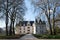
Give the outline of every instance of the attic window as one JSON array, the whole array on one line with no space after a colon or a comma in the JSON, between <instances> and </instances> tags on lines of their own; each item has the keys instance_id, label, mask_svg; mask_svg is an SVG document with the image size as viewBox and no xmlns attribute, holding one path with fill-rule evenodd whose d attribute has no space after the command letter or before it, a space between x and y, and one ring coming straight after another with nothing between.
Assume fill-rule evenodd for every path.
<instances>
[{"instance_id":1,"label":"attic window","mask_svg":"<svg viewBox=\"0 0 60 40\"><path fill-rule=\"evenodd\" d=\"M28 28L30 28L29 26Z\"/></svg>"}]
</instances>

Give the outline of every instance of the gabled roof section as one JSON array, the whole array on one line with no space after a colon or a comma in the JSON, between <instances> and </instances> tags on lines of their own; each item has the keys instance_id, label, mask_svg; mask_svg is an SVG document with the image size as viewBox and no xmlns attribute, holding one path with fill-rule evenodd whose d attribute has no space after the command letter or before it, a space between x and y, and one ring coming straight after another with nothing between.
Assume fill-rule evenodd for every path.
<instances>
[{"instance_id":1,"label":"gabled roof section","mask_svg":"<svg viewBox=\"0 0 60 40\"><path fill-rule=\"evenodd\" d=\"M26 27L27 25L27 23L30 22L31 26L33 25L34 21L21 21L17 24L19 27L20 23L23 27L24 23Z\"/></svg>"}]
</instances>

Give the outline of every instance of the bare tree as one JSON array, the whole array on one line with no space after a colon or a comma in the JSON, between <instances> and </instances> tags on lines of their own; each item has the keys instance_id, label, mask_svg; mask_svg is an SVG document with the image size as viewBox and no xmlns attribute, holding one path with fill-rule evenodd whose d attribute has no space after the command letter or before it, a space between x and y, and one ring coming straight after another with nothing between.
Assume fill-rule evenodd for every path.
<instances>
[{"instance_id":1,"label":"bare tree","mask_svg":"<svg viewBox=\"0 0 60 40\"><path fill-rule=\"evenodd\" d=\"M0 7L2 11L3 9L4 11L5 16L6 14L6 35L8 35L8 0L2 0L0 1L1 3Z\"/></svg>"},{"instance_id":2,"label":"bare tree","mask_svg":"<svg viewBox=\"0 0 60 40\"><path fill-rule=\"evenodd\" d=\"M23 2L24 0L2 0L0 1L1 3L0 3L1 5L0 5L0 9L3 9L1 11L3 11L2 13L6 16L6 35L9 35L9 34L8 34L9 32L8 32L8 24L10 24L10 28L9 29L10 29L10 35L12 35L11 33L15 34L15 32L14 32L14 26L15 26L15 23L14 22L16 22L15 20L17 20L18 19L18 17L20 18L23 18L23 16L22 15L24 15L24 12L25 12L25 6L23 4L25 3ZM11 23L9 23L9 18ZM19 15L19 14L21 14ZM3 10L4 10L4 11ZM3 12L4 12L4 13ZM18 15L18 16L17 16ZM20 16L20 17L19 16ZM12 29L13 28L13 29Z\"/></svg>"},{"instance_id":3,"label":"bare tree","mask_svg":"<svg viewBox=\"0 0 60 40\"><path fill-rule=\"evenodd\" d=\"M39 1L35 0L37 1L33 0L32 1L32 2L35 8L35 10L40 8L40 11L42 9L43 10L42 14L44 12L48 21L50 29L50 34L53 34L52 32L52 28L50 20L51 18L51 14L50 10L53 10L53 20L54 20L54 16L55 14L54 13L56 12L55 9L56 9L55 4L59 2L60 2L59 0L55 1L57 0L37 0ZM53 27L54 31L55 31L54 25L55 25L53 22ZM54 34L55 34L57 33L54 32Z\"/></svg>"},{"instance_id":4,"label":"bare tree","mask_svg":"<svg viewBox=\"0 0 60 40\"><path fill-rule=\"evenodd\" d=\"M15 22L16 22L19 17L19 19L23 18L23 17L25 13L25 8L26 8L24 4L24 0L18 0L17 2L17 0L13 3L12 8L12 9L10 17L11 22L10 25L10 35L13 35L11 34L15 35L15 31L14 28ZM22 17L22 15L23 15L23 16Z\"/></svg>"},{"instance_id":5,"label":"bare tree","mask_svg":"<svg viewBox=\"0 0 60 40\"><path fill-rule=\"evenodd\" d=\"M40 8L44 11L48 21L50 29L50 34L52 34L52 28L50 22L50 12L49 1L40 0L36 3L35 4L36 6L34 7L38 6L38 8ZM40 4L40 2L41 2L41 3ZM48 7L47 8L47 6L48 6ZM49 12L48 13L48 11L49 11Z\"/></svg>"}]
</instances>

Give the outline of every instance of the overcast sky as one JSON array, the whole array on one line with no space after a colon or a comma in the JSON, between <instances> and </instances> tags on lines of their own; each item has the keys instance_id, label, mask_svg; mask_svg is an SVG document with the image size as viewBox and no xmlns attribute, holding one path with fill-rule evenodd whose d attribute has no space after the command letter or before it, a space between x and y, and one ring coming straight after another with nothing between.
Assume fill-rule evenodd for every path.
<instances>
[{"instance_id":1,"label":"overcast sky","mask_svg":"<svg viewBox=\"0 0 60 40\"><path fill-rule=\"evenodd\" d=\"M34 21L35 20L35 16L39 13L37 11L36 15L34 12L34 8L31 4L31 0L25 0L25 4L27 8L27 11L24 13L26 13L24 17L25 20L30 21ZM1 29L3 27L5 27L5 22L4 24L5 21L4 20L0 20L0 25ZM41 18L42 20L46 20L45 15L44 17L42 13L43 18L42 16ZM59 10L58 9L58 11L59 11Z\"/></svg>"},{"instance_id":2,"label":"overcast sky","mask_svg":"<svg viewBox=\"0 0 60 40\"><path fill-rule=\"evenodd\" d=\"M25 4L27 8L27 11L24 13L26 13L24 17L25 20L30 21L34 21L35 19L35 14L33 12L34 9L32 5L31 6L31 1L29 0L25 0ZM6 27L5 26L5 21L4 20L0 20L0 28Z\"/></svg>"},{"instance_id":3,"label":"overcast sky","mask_svg":"<svg viewBox=\"0 0 60 40\"><path fill-rule=\"evenodd\" d=\"M25 17L24 15L25 20L32 21L30 20L35 20L35 16L34 11L33 13L34 8L31 4L31 0L25 0L25 2L27 9Z\"/></svg>"}]
</instances>

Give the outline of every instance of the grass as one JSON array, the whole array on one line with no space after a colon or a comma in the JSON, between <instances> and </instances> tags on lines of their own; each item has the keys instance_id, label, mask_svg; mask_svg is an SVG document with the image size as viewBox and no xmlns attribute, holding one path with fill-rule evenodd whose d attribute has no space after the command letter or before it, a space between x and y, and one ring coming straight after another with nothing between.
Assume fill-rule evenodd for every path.
<instances>
[{"instance_id":1,"label":"grass","mask_svg":"<svg viewBox=\"0 0 60 40\"><path fill-rule=\"evenodd\" d=\"M38 34L34 34L32 35L40 39L60 39L60 35L42 35Z\"/></svg>"},{"instance_id":2,"label":"grass","mask_svg":"<svg viewBox=\"0 0 60 40\"><path fill-rule=\"evenodd\" d=\"M22 37L23 36L24 36L24 34L22 35L17 35L7 36L3 35L5 36L0 36L0 39L18 39Z\"/></svg>"}]
</instances>

